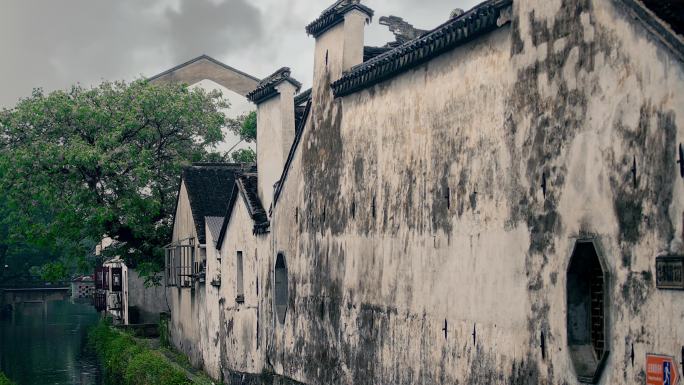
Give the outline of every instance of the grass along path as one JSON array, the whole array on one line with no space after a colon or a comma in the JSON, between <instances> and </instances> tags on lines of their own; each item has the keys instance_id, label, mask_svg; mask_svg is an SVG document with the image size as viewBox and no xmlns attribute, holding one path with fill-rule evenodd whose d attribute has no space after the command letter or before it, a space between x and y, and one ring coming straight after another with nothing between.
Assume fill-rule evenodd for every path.
<instances>
[{"instance_id":1,"label":"grass along path","mask_svg":"<svg viewBox=\"0 0 684 385\"><path fill-rule=\"evenodd\" d=\"M210 385L215 384L206 374L193 368L185 355L173 351L160 345L158 340L137 338L128 333L117 330L104 321L102 321L90 331L88 339L90 344L95 350L104 368L106 384L129 385Z\"/></svg>"}]
</instances>

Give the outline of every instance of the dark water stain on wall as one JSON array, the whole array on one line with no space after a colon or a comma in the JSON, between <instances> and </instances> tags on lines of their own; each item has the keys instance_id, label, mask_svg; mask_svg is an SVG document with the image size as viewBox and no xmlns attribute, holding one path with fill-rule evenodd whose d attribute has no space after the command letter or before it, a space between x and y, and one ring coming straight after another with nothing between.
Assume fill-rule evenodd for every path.
<instances>
[{"instance_id":1,"label":"dark water stain on wall","mask_svg":"<svg viewBox=\"0 0 684 385\"><path fill-rule=\"evenodd\" d=\"M563 75L563 68L574 63L570 70L575 74L581 71L591 73L594 68L594 56L601 46L593 42L586 42L579 15L583 13L591 14L592 8L590 0L563 2L550 27L547 19L539 19L534 11L518 16L527 18L532 46L526 47L527 41L521 34L519 18L512 22L511 51L512 57L545 45L546 57L525 68L519 68L508 102L505 136L512 165L525 164L525 175L520 174L518 167L512 167L508 189L511 210L507 226L521 221L526 224L530 234L530 242L526 257L525 265L530 301L527 330L529 337L527 358L516 364L509 379L510 383L554 383L553 363L547 362L544 376L536 364L540 332L545 331L546 344L553 343L554 339L549 322L549 299L547 293L540 289L547 285L544 273L548 264L547 255L556 254L555 237L561 230L561 217L557 209L567 177L567 146L587 126L588 94L591 90L581 85L570 85ZM557 93L546 95L541 95L539 83L542 75L557 86ZM553 49L554 41L564 39L564 45L559 49ZM552 270L551 275L555 277L559 273ZM529 184L522 184L523 180L529 180ZM590 24L595 24L591 15Z\"/></svg>"},{"instance_id":2,"label":"dark water stain on wall","mask_svg":"<svg viewBox=\"0 0 684 385\"><path fill-rule=\"evenodd\" d=\"M647 101L641 107L638 127L631 130L617 124L627 151L620 162L614 166L620 171L610 180L615 196L615 209L620 230L620 240L628 245L632 245L640 241L642 227L655 228L658 236L662 242L670 242L674 237L674 226L669 215L669 206L672 201L676 171L676 166L672 160L676 158L676 136L675 115L673 111L661 111ZM633 169L635 163L637 169Z\"/></svg>"},{"instance_id":3,"label":"dark water stain on wall","mask_svg":"<svg viewBox=\"0 0 684 385\"><path fill-rule=\"evenodd\" d=\"M379 184L376 142L346 143L341 139L342 102L331 97L327 78L318 88L311 128L305 134L302 150L303 195L298 203L302 210L298 253L307 256L309 274L294 279L293 285L300 285L315 294L291 300L290 311L307 321L292 332L295 347L283 358L273 358L287 363L289 373L298 373L315 383L335 383L349 375L355 384L377 384L379 379L391 378L392 385L450 378L446 363L458 356L468 361L469 371L464 383L557 384L566 383L554 370L553 362L540 360L539 333L544 331L547 344L556 348L562 339L549 323L550 300L544 288L556 284L562 271L549 271L548 257L558 255L557 234L564 232L558 207L568 176L568 148L578 134L589 129L587 119L589 104L596 89L590 84L572 85L562 72L570 64L569 72L596 76L594 59L599 53L613 61L605 65L620 65L626 60L615 37L594 23L591 0L564 1L552 23L532 12L521 15L530 25L530 38L521 35L520 20L514 19L510 30L510 59L547 44L547 57L515 72L513 86L506 97L504 137L511 164L506 177L494 182L498 164L477 171L485 174L474 176L468 166L485 153L488 143L469 143L463 129L443 115L431 117L429 159L412 161L412 167L394 169L402 192L389 180ZM463 353L451 346L441 348L442 362L436 369L427 360L410 369L385 364L384 347L393 345L396 331L411 326L422 353L428 355L434 324L424 318L420 320L398 320L397 310L355 300L380 286L377 282L364 282L354 291L344 291L346 253L336 236L347 236L352 229L358 235L373 237L398 234L401 228L419 236L434 230L452 234L460 217L476 213L489 202L496 183L504 183L510 209L506 223L508 230L521 224L527 227L531 238L524 261L529 300L526 345L521 347L522 358L509 358L478 345ZM628 177L631 157L603 158L613 165L610 178L621 242L632 245L641 240L643 217L648 216L664 241L672 238L673 228L666 211L672 199L671 171L676 132L674 113L645 107L643 122L634 135L630 128L618 127L627 152L636 152L640 167L638 188L634 189ZM633 274L621 287L622 299L634 311L649 297L650 284L645 275ZM382 277L382 258L374 254L354 257ZM348 97L358 104L387 88L382 85ZM556 84L558 93L547 95L540 92L541 76ZM580 17L587 14L595 36L586 40ZM351 165L342 165L339 160L354 146ZM353 181L352 194L348 197L342 185ZM623 265L630 266L631 256L623 249ZM654 130L647 123L656 120L658 128ZM646 148L665 149L648 154ZM550 48L561 39L561 49ZM457 101L446 108L459 109ZM656 193L651 186L663 186ZM545 195L540 184L545 179Z\"/></svg>"},{"instance_id":4,"label":"dark water stain on wall","mask_svg":"<svg viewBox=\"0 0 684 385\"><path fill-rule=\"evenodd\" d=\"M330 229L333 234L339 234L343 231L348 215L348 209L342 203L342 188L341 171L345 169L341 161L344 147L341 135L342 109L339 100L335 100L329 88L330 80L330 74L326 73L325 78L319 84L312 110L312 121L310 129L305 134L302 152L303 181L305 186L304 195L310 197L306 208L317 220L312 221L310 230L320 232ZM360 173L363 169L363 161L355 162L355 166ZM320 220L325 210L325 221ZM356 176L361 178L362 174Z\"/></svg>"},{"instance_id":5,"label":"dark water stain on wall","mask_svg":"<svg viewBox=\"0 0 684 385\"><path fill-rule=\"evenodd\" d=\"M630 311L632 317L640 315L640 310L643 306L651 294L654 286L653 284L652 273L649 271L644 271L642 272L630 272L630 273L625 281L622 285L621 293L627 309Z\"/></svg>"}]
</instances>

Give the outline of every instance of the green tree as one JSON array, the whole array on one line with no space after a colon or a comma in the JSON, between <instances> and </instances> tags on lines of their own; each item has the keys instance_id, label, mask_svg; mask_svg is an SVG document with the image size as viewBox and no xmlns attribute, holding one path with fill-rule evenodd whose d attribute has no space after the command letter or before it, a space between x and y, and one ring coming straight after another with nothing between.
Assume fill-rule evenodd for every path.
<instances>
[{"instance_id":1,"label":"green tree","mask_svg":"<svg viewBox=\"0 0 684 385\"><path fill-rule=\"evenodd\" d=\"M257 128L257 115L255 110L246 114L242 114L235 118L228 119L227 125L228 129L241 139L241 140L249 143L256 142Z\"/></svg>"},{"instance_id":2,"label":"green tree","mask_svg":"<svg viewBox=\"0 0 684 385\"><path fill-rule=\"evenodd\" d=\"M257 118L256 111L253 111L246 114L242 114L235 118L228 119L227 126L230 131L240 138L238 144L244 141L248 143L256 142L257 128ZM230 156L233 162L242 163L256 163L256 152L250 148L233 150L230 154Z\"/></svg>"},{"instance_id":3,"label":"green tree","mask_svg":"<svg viewBox=\"0 0 684 385\"><path fill-rule=\"evenodd\" d=\"M47 94L39 89L12 108L0 111L0 189L5 206L1 221L10 238L20 239L35 246L52 248L63 260L83 259L93 244L106 235L114 239L117 246L109 249L109 254L122 255L132 266L143 261L161 266L163 259L162 245L168 242L181 169L193 162L217 158L210 150L223 139L221 128L227 123L221 109L228 108L228 102L217 92L208 92L178 84L160 85L141 80L130 83L106 82L92 89L75 86L67 91L57 91ZM52 265L44 270L52 274L62 271Z\"/></svg>"},{"instance_id":4,"label":"green tree","mask_svg":"<svg viewBox=\"0 0 684 385\"><path fill-rule=\"evenodd\" d=\"M256 163L256 155L255 151L250 148L246 148L244 149L239 149L232 152L231 155L232 160L237 163Z\"/></svg>"},{"instance_id":5,"label":"green tree","mask_svg":"<svg viewBox=\"0 0 684 385\"><path fill-rule=\"evenodd\" d=\"M6 376L3 372L0 372L0 385L14 385L15 383L13 382L8 378Z\"/></svg>"}]
</instances>

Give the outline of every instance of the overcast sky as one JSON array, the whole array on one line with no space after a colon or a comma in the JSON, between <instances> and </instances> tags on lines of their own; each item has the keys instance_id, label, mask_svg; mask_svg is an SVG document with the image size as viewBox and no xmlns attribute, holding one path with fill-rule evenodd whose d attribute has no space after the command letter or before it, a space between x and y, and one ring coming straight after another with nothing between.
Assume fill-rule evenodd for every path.
<instances>
[{"instance_id":1,"label":"overcast sky","mask_svg":"<svg viewBox=\"0 0 684 385\"><path fill-rule=\"evenodd\" d=\"M103 80L130 80L143 76L151 76L202 54L207 54L229 65L261 78L284 66L292 67L293 76L307 85L311 82L313 39L304 32L305 25L316 18L334 0L0 0L0 107L12 107L20 97L28 96L36 86L49 90L66 88L75 83L91 86ZM376 23L381 15L398 15L418 28L430 29L444 22L454 8L470 9L480 0L366 0L362 2L375 10L374 22L367 30L366 45L381 45L393 39L387 28Z\"/></svg>"}]
</instances>

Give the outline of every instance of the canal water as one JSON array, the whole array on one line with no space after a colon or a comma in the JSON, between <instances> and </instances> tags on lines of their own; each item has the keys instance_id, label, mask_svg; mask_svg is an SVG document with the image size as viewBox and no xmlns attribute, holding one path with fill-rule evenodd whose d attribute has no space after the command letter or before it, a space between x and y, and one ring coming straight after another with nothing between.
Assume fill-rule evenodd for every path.
<instances>
[{"instance_id":1,"label":"canal water","mask_svg":"<svg viewBox=\"0 0 684 385\"><path fill-rule=\"evenodd\" d=\"M98 322L99 316L91 305L74 303L67 300L42 303L26 303L18 306L11 316L0 318L0 369L18 385L102 385L102 378L96 357L86 346L87 329Z\"/></svg>"}]
</instances>

